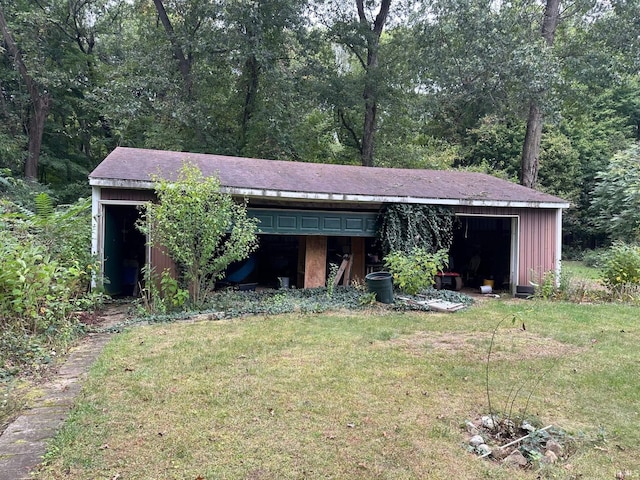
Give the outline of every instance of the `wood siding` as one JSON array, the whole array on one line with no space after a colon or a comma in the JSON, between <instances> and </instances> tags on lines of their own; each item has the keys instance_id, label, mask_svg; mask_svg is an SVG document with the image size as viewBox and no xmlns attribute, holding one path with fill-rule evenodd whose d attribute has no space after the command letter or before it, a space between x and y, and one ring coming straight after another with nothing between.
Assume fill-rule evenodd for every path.
<instances>
[{"instance_id":1,"label":"wood siding","mask_svg":"<svg viewBox=\"0 0 640 480\"><path fill-rule=\"evenodd\" d=\"M556 238L558 233L556 224L557 210L553 209L543 209L507 208L487 207L483 208L473 207L459 207L454 210L458 214L493 216L515 216L519 217L518 246L518 272L517 285L529 285L531 281L539 281L541 276L547 271L556 271L556 259L558 255Z\"/></svg>"},{"instance_id":2,"label":"wood siding","mask_svg":"<svg viewBox=\"0 0 640 480\"><path fill-rule=\"evenodd\" d=\"M326 283L327 237L321 236L306 236L305 259L304 288L324 287Z\"/></svg>"},{"instance_id":3,"label":"wood siding","mask_svg":"<svg viewBox=\"0 0 640 480\"><path fill-rule=\"evenodd\" d=\"M101 188L101 194L100 196L101 200L110 200L127 201L138 202L151 201L155 199L155 195L154 191L150 190L117 189L111 188Z\"/></svg>"}]
</instances>

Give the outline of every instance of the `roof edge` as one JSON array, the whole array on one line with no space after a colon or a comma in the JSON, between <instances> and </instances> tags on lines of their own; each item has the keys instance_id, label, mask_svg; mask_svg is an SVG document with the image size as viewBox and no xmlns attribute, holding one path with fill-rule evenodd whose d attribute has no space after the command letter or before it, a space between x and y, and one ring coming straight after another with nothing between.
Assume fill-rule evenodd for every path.
<instances>
[{"instance_id":1,"label":"roof edge","mask_svg":"<svg viewBox=\"0 0 640 480\"><path fill-rule=\"evenodd\" d=\"M499 207L526 208L565 209L570 207L569 202L545 202L511 201L468 199L455 199L401 196L345 194L313 192L288 191L265 189L255 189L223 186L221 189L224 193L251 198L272 198L296 200L326 201L352 203L401 203L424 204L448 206ZM103 179L99 178L90 178L90 185L98 187L152 190L156 184L152 181Z\"/></svg>"}]
</instances>

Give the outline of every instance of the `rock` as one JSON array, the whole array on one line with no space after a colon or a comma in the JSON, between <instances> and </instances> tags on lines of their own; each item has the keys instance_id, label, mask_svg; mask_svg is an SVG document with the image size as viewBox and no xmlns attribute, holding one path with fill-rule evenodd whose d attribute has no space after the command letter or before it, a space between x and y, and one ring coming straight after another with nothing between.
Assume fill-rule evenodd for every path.
<instances>
[{"instance_id":1,"label":"rock","mask_svg":"<svg viewBox=\"0 0 640 480\"><path fill-rule=\"evenodd\" d=\"M521 428L526 431L530 433L535 431L536 429L536 428L526 421L523 421L521 425Z\"/></svg>"},{"instance_id":2,"label":"rock","mask_svg":"<svg viewBox=\"0 0 640 480\"><path fill-rule=\"evenodd\" d=\"M553 451L549 450L547 450L541 460L542 465L543 464L547 464L551 465L556 463L558 461L558 457Z\"/></svg>"},{"instance_id":3,"label":"rock","mask_svg":"<svg viewBox=\"0 0 640 480\"><path fill-rule=\"evenodd\" d=\"M492 452L491 448L487 445L483 443L479 445L476 448L479 454L482 456L491 454Z\"/></svg>"},{"instance_id":4,"label":"rock","mask_svg":"<svg viewBox=\"0 0 640 480\"><path fill-rule=\"evenodd\" d=\"M475 424L470 421L467 421L466 424L466 431L472 435L478 435L479 433L479 431Z\"/></svg>"},{"instance_id":5,"label":"rock","mask_svg":"<svg viewBox=\"0 0 640 480\"><path fill-rule=\"evenodd\" d=\"M502 460L502 463L506 465L511 466L522 468L526 467L528 463L527 459L524 456L517 448L509 455Z\"/></svg>"},{"instance_id":6,"label":"rock","mask_svg":"<svg viewBox=\"0 0 640 480\"><path fill-rule=\"evenodd\" d=\"M492 452L492 456L495 460L500 461L507 457L511 452L512 451L508 448L504 448L500 447L495 449Z\"/></svg>"},{"instance_id":7,"label":"rock","mask_svg":"<svg viewBox=\"0 0 640 480\"><path fill-rule=\"evenodd\" d=\"M483 428L484 427L493 430L495 427L495 423L494 419L490 416L482 416L481 420Z\"/></svg>"},{"instance_id":8,"label":"rock","mask_svg":"<svg viewBox=\"0 0 640 480\"><path fill-rule=\"evenodd\" d=\"M480 435L475 435L471 437L469 441L469 444L474 447L478 447L480 445L485 443L485 442L484 438Z\"/></svg>"},{"instance_id":9,"label":"rock","mask_svg":"<svg viewBox=\"0 0 640 480\"><path fill-rule=\"evenodd\" d=\"M515 428L515 424L512 420L508 419L507 419L503 421L503 423L504 427L510 430L516 429Z\"/></svg>"},{"instance_id":10,"label":"rock","mask_svg":"<svg viewBox=\"0 0 640 480\"><path fill-rule=\"evenodd\" d=\"M556 441L552 439L550 439L546 442L545 449L546 451L550 451L554 453L559 458L562 454L563 448L561 444Z\"/></svg>"}]
</instances>

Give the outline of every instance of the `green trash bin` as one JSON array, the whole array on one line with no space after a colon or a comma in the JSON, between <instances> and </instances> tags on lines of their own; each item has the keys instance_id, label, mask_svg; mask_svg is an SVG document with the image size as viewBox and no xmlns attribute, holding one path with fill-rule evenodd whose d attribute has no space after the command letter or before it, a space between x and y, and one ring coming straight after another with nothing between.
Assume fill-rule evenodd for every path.
<instances>
[{"instance_id":1,"label":"green trash bin","mask_svg":"<svg viewBox=\"0 0 640 480\"><path fill-rule=\"evenodd\" d=\"M370 293L375 293L377 301L387 304L391 304L394 303L393 287L393 277L391 273L387 272L373 272L366 275L365 282Z\"/></svg>"}]
</instances>

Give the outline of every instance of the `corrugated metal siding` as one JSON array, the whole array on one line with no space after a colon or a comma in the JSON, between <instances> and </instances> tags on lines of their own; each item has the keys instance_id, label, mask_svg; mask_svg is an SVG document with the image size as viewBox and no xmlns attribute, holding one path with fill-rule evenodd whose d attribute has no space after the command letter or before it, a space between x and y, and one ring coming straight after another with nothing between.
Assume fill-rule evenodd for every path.
<instances>
[{"instance_id":1,"label":"corrugated metal siding","mask_svg":"<svg viewBox=\"0 0 640 480\"><path fill-rule=\"evenodd\" d=\"M553 209L531 209L487 207L483 208L473 207L457 207L454 212L462 214L494 216L515 215L519 216L519 242L518 285L529 285L530 280L539 281L541 276L546 272L555 270L556 250L557 246L556 239L556 217L557 211Z\"/></svg>"},{"instance_id":2,"label":"corrugated metal siding","mask_svg":"<svg viewBox=\"0 0 640 480\"><path fill-rule=\"evenodd\" d=\"M549 211L530 209L523 212L520 217L520 233L519 284L528 285L530 281L539 282L542 275L546 272L555 270L556 246L556 210Z\"/></svg>"},{"instance_id":3,"label":"corrugated metal siding","mask_svg":"<svg viewBox=\"0 0 640 480\"><path fill-rule=\"evenodd\" d=\"M150 201L155 199L155 193L150 190L117 189L109 188L101 188L101 200L109 200L132 201L138 202L141 201Z\"/></svg>"}]
</instances>

